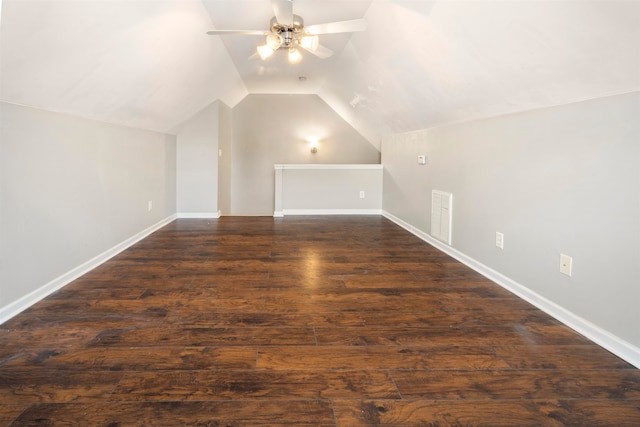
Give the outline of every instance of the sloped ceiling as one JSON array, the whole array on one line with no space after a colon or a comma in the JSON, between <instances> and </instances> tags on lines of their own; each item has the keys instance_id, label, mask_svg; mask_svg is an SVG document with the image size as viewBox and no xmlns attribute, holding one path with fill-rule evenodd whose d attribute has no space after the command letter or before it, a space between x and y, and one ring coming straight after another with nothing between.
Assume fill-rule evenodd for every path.
<instances>
[{"instance_id":1,"label":"sloped ceiling","mask_svg":"<svg viewBox=\"0 0 640 427\"><path fill-rule=\"evenodd\" d=\"M1 99L8 102L161 132L167 132L218 98L232 106L248 93L222 42L204 35L212 24L201 2L194 0L3 0L2 5L1 46Z\"/></svg>"},{"instance_id":2,"label":"sloped ceiling","mask_svg":"<svg viewBox=\"0 0 640 427\"><path fill-rule=\"evenodd\" d=\"M365 17L369 26L364 33L325 35L320 41L336 53L323 61L307 54L300 65L290 65L278 54L264 62L252 56L260 39L253 36L206 36L207 29L267 29L273 13L268 0L2 0L2 75L1 100L164 132L168 131L217 98L233 106L249 93L316 93L376 147L384 135L640 90L640 2L635 0L432 0L294 0L294 12L302 16L306 25Z\"/></svg>"},{"instance_id":3,"label":"sloped ceiling","mask_svg":"<svg viewBox=\"0 0 640 427\"><path fill-rule=\"evenodd\" d=\"M398 133L454 123L640 90L640 1L505 0L501 1L374 1L365 16L371 29L363 34L355 33L321 92L328 102L371 138L388 133Z\"/></svg>"}]
</instances>

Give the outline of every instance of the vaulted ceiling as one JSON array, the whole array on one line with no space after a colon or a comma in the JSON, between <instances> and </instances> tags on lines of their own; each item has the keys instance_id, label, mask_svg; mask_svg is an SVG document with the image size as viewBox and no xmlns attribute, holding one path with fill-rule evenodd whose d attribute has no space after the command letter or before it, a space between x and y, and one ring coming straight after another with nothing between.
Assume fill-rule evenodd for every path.
<instances>
[{"instance_id":1,"label":"vaulted ceiling","mask_svg":"<svg viewBox=\"0 0 640 427\"><path fill-rule=\"evenodd\" d=\"M207 29L268 30L273 11L268 0L1 0L1 100L166 133L218 98L232 107L250 93L316 93L376 147L384 135L640 90L640 1L632 0L293 0L294 13L303 17L306 25L362 18L369 24L363 33L321 35L321 43L335 52L325 60L306 53L300 64L290 65L281 51L264 62L253 54L261 36L207 36ZM286 113L286 105L273 106Z\"/></svg>"}]
</instances>

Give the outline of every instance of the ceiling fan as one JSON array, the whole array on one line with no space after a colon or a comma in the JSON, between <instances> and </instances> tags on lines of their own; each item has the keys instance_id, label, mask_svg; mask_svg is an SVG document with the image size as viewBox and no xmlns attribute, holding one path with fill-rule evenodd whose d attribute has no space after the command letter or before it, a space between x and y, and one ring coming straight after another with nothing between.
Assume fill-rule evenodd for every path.
<instances>
[{"instance_id":1,"label":"ceiling fan","mask_svg":"<svg viewBox=\"0 0 640 427\"><path fill-rule=\"evenodd\" d=\"M270 27L269 31L255 30L211 30L206 33L210 35L256 35L265 37L265 43L257 46L257 53L263 61L280 49L287 50L289 63L298 63L302 57L298 46L322 59L330 57L334 52L319 43L319 35L362 31L366 30L366 21L362 19L335 22L313 25L305 27L303 20L300 16L293 14L293 0L270 0L275 15L270 22Z\"/></svg>"}]
</instances>

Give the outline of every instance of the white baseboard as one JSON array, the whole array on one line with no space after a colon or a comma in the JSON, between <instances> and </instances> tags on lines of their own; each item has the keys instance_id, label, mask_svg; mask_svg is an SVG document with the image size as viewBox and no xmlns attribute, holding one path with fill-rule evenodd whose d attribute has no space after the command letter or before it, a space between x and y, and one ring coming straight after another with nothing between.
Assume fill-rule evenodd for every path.
<instances>
[{"instance_id":1,"label":"white baseboard","mask_svg":"<svg viewBox=\"0 0 640 427\"><path fill-rule=\"evenodd\" d=\"M640 348L639 348L581 317L524 286L457 250L437 240L423 231L400 219L387 211L383 211L383 216L435 247L446 253L504 288L515 294L579 333L636 367L640 368Z\"/></svg>"},{"instance_id":2,"label":"white baseboard","mask_svg":"<svg viewBox=\"0 0 640 427\"><path fill-rule=\"evenodd\" d=\"M184 219L215 219L220 218L222 212L218 211L216 212L197 212L193 213L189 212L181 212L177 214L177 218Z\"/></svg>"},{"instance_id":3,"label":"white baseboard","mask_svg":"<svg viewBox=\"0 0 640 427\"><path fill-rule=\"evenodd\" d=\"M284 209L281 211L275 212L274 216L279 213L281 216L292 215L382 215L382 211L379 209Z\"/></svg>"},{"instance_id":4,"label":"white baseboard","mask_svg":"<svg viewBox=\"0 0 640 427\"><path fill-rule=\"evenodd\" d=\"M3 323L64 286L102 264L121 252L133 245L164 226L176 219L176 215L172 215L138 233L113 247L65 273L26 295L11 303L6 306L0 308L0 324Z\"/></svg>"}]
</instances>

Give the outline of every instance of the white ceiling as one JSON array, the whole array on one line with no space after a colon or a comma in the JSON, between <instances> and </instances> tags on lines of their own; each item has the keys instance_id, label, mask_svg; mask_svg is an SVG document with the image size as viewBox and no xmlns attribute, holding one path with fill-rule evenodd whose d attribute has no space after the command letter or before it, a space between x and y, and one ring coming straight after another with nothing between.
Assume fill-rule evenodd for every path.
<instances>
[{"instance_id":1,"label":"white ceiling","mask_svg":"<svg viewBox=\"0 0 640 427\"><path fill-rule=\"evenodd\" d=\"M306 25L365 17L369 26L364 33L323 35L320 42L336 52L331 58L320 60L307 53L300 65L289 65L281 52L265 62L252 56L260 36L207 36L208 29L244 29L267 30L273 13L269 0L2 0L1 49L1 100L148 129L167 132L218 98L232 107L249 93L316 93L376 147L384 135L640 90L640 0L294 0L294 13L303 16Z\"/></svg>"},{"instance_id":2,"label":"white ceiling","mask_svg":"<svg viewBox=\"0 0 640 427\"><path fill-rule=\"evenodd\" d=\"M164 132L168 131L218 98L233 106L247 94L243 83L220 40L206 36L205 32L211 27L211 22L200 0L3 0L1 30L1 100L9 102L78 115L99 120Z\"/></svg>"}]
</instances>

